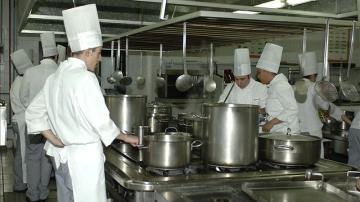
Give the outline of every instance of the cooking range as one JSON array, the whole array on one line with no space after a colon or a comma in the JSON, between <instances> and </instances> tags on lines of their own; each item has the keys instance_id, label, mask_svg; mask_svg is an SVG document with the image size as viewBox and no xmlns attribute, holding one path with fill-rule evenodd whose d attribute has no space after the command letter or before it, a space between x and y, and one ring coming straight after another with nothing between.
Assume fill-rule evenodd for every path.
<instances>
[{"instance_id":1,"label":"cooking range","mask_svg":"<svg viewBox=\"0 0 360 202\"><path fill-rule=\"evenodd\" d=\"M112 198L122 201L125 197L127 201L162 201L159 199L154 199L167 190L176 188L178 190L182 189L187 190L202 190L201 194L213 195L218 192L213 190L231 190L232 185L241 184L242 182L257 181L280 181L284 180L289 181L303 181L305 172L308 169L322 173L328 180L340 178L346 176L346 172L353 168L343 164L328 160L322 159L314 165L310 166L293 166L273 164L269 162L259 161L252 165L240 167L226 167L211 165L205 165L198 156L192 155L191 162L187 167L180 169L165 169L146 167L139 159L141 155L137 152L124 153L121 149L120 143L116 143L105 149L106 159L105 169L107 181L107 187ZM235 197L246 198L243 193L237 192L238 196L230 196Z\"/></svg>"}]
</instances>

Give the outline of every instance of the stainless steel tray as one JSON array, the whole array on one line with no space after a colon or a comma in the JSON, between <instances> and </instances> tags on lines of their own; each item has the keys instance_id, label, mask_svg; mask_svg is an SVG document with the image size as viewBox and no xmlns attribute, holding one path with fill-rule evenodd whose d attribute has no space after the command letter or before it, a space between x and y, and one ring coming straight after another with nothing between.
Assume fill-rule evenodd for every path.
<instances>
[{"instance_id":1,"label":"stainless steel tray","mask_svg":"<svg viewBox=\"0 0 360 202\"><path fill-rule=\"evenodd\" d=\"M320 181L279 181L277 182L254 182L244 183L242 186L242 190L246 193L253 199L260 202L268 202L272 201L281 202L289 201L294 202L313 202L346 202L359 201L360 198L351 195L345 192L330 184Z\"/></svg>"}]
</instances>

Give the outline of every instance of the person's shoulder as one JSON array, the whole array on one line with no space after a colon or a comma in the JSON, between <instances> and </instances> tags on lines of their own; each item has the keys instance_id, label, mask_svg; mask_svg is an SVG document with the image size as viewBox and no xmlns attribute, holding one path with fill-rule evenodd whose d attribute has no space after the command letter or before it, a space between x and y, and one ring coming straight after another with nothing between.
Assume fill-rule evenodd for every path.
<instances>
[{"instance_id":1,"label":"person's shoulder","mask_svg":"<svg viewBox=\"0 0 360 202\"><path fill-rule=\"evenodd\" d=\"M277 82L272 85L274 89L280 91L280 90L283 91L287 90L292 91L293 91L293 90L291 86L287 80L283 79L279 80L277 81L279 82Z\"/></svg>"},{"instance_id":2,"label":"person's shoulder","mask_svg":"<svg viewBox=\"0 0 360 202\"><path fill-rule=\"evenodd\" d=\"M40 64L38 65L37 65L30 67L25 70L24 75L28 74L26 73L31 73L37 70L37 68L38 70L41 64Z\"/></svg>"},{"instance_id":3,"label":"person's shoulder","mask_svg":"<svg viewBox=\"0 0 360 202\"><path fill-rule=\"evenodd\" d=\"M96 76L94 75L95 74L86 70L80 70L80 69L75 71L74 72L73 76L75 80L76 80L80 83L84 83L93 82L95 78L96 81Z\"/></svg>"},{"instance_id":4,"label":"person's shoulder","mask_svg":"<svg viewBox=\"0 0 360 202\"><path fill-rule=\"evenodd\" d=\"M262 84L262 83L255 80L254 81L254 87L258 88L259 89L266 90L267 89L266 85Z\"/></svg>"}]
</instances>

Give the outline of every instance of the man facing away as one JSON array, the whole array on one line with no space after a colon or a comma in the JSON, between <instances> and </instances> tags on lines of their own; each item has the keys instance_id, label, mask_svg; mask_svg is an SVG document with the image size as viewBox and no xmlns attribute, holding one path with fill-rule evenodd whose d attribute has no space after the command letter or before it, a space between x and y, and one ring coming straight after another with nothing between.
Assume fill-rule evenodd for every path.
<instances>
[{"instance_id":1,"label":"man facing away","mask_svg":"<svg viewBox=\"0 0 360 202\"><path fill-rule=\"evenodd\" d=\"M26 195L29 201L45 200L48 196L49 192L48 187L52 168L51 163L44 149L45 140L43 139L41 134L33 134L27 136L27 147L26 152L28 180L28 189ZM31 102L43 87L46 80L49 76L55 72L58 66L57 63L58 54L56 45L54 32L47 32L40 35L43 56L43 60L41 60L39 65L30 68L25 72L20 94L21 101L25 107L28 107Z\"/></svg>"},{"instance_id":2,"label":"man facing away","mask_svg":"<svg viewBox=\"0 0 360 202\"><path fill-rule=\"evenodd\" d=\"M14 159L14 192L22 192L26 191L27 187L27 177L25 156L26 146L25 127L26 129L25 118L25 106L21 103L20 98L20 91L23 80L23 75L26 70L27 69L33 66L32 62L26 53L24 49L19 49L11 54L11 59L15 67L15 71L16 71L18 75L13 82L11 87L10 92L11 107L14 114L12 117L13 127L14 130L17 135L16 142L16 149Z\"/></svg>"},{"instance_id":3,"label":"man facing away","mask_svg":"<svg viewBox=\"0 0 360 202\"><path fill-rule=\"evenodd\" d=\"M40 132L46 137L49 143L48 153L55 159L57 170L61 168L68 172L68 176L62 175L67 188L74 201L99 202L106 202L106 196L104 170L104 157L102 143L107 147L116 138L134 145L138 143L138 137L121 133L115 124L111 119L94 72L96 66L101 59L102 39L99 21L95 4L86 5L63 11L64 24L69 44L73 55L62 63L56 72L48 78L43 89L37 96L26 111L26 118L29 132L33 133Z\"/></svg>"}]
</instances>

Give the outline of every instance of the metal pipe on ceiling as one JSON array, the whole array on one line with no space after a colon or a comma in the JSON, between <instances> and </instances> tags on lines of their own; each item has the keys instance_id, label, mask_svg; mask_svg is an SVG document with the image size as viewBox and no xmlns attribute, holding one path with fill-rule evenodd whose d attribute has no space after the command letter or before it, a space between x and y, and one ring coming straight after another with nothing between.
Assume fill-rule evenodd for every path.
<instances>
[{"instance_id":1,"label":"metal pipe on ceiling","mask_svg":"<svg viewBox=\"0 0 360 202\"><path fill-rule=\"evenodd\" d=\"M100 23L113 24L119 24L136 25L151 25L155 23L155 22L134 21L132 20L123 20L105 19L99 19ZM57 21L63 21L63 17L61 16L48 15L30 14L28 17L28 19L44 20Z\"/></svg>"},{"instance_id":2,"label":"metal pipe on ceiling","mask_svg":"<svg viewBox=\"0 0 360 202\"><path fill-rule=\"evenodd\" d=\"M162 0L160 12L160 14L159 18L162 20L167 20L166 16L165 18L165 13L167 0Z\"/></svg>"},{"instance_id":3,"label":"metal pipe on ceiling","mask_svg":"<svg viewBox=\"0 0 360 202\"><path fill-rule=\"evenodd\" d=\"M261 7L247 6L231 4L219 3L205 2L186 0L167 0L168 4L184 6L201 7L210 8L223 9L227 9L235 11L239 10L250 11L266 13L282 14L291 15L309 16L320 17L324 17L337 18L337 14L328 13L320 12L307 11L299 10L279 9L265 8ZM162 0L133 0L135 1L153 3L162 3Z\"/></svg>"}]
</instances>

